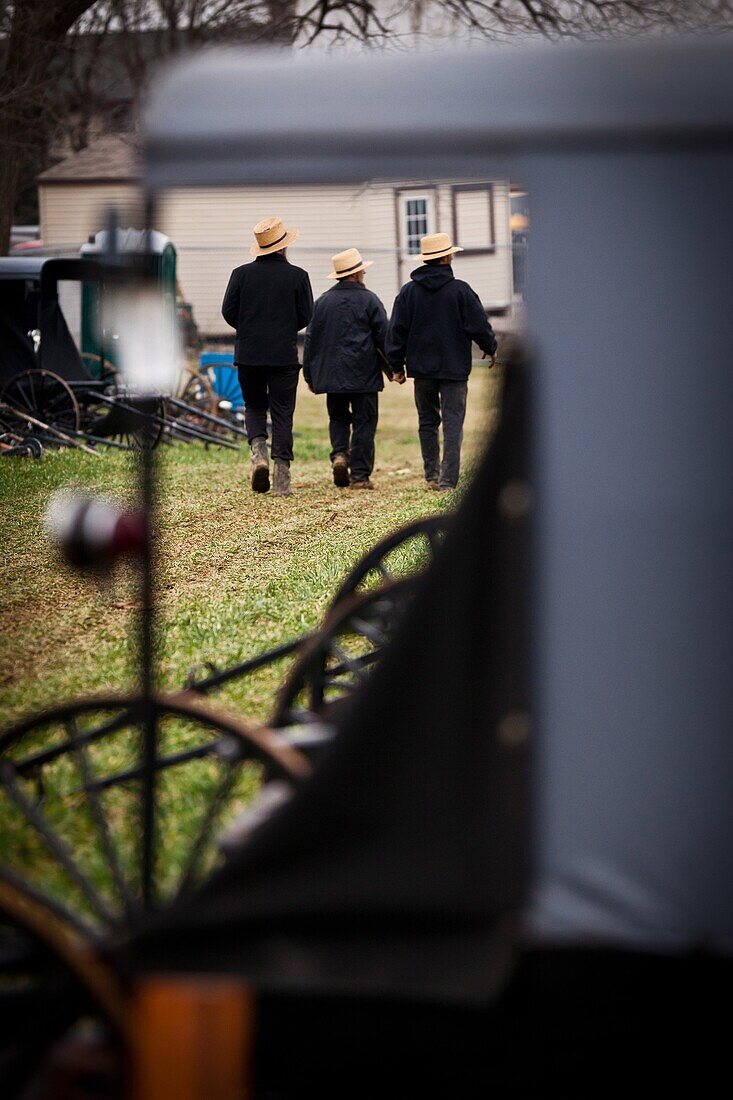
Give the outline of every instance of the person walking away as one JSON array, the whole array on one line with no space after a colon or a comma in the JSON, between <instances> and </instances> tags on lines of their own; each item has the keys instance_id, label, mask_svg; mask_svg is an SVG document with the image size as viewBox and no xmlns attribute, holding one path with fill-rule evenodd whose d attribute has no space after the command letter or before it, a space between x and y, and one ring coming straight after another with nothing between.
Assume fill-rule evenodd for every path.
<instances>
[{"instance_id":1,"label":"person walking away","mask_svg":"<svg viewBox=\"0 0 733 1100\"><path fill-rule=\"evenodd\" d=\"M382 366L387 328L386 312L379 298L365 286L365 271L374 261L364 261L356 248L350 248L332 257L333 271L328 275L337 282L317 300L312 319L306 333L304 351L304 378L312 392L327 394L333 482L340 487L350 486L356 490L374 488L371 479L375 456L375 436L378 420L378 394L383 389ZM404 374L398 374L394 380L404 382ZM390 379L396 376L388 369Z\"/></svg>"},{"instance_id":2,"label":"person walking away","mask_svg":"<svg viewBox=\"0 0 733 1100\"><path fill-rule=\"evenodd\" d=\"M467 394L467 382L472 366L472 340L489 356L494 357L498 343L477 294L466 282L455 278L451 265L453 255L464 250L453 245L448 234L439 233L422 237L420 258L423 264L412 272L408 283L402 287L395 301L387 338L386 355L393 371L400 371L406 363L407 374L413 378L425 479L430 489L453 490L458 482ZM443 452L441 461L439 431L443 423Z\"/></svg>"},{"instance_id":3,"label":"person walking away","mask_svg":"<svg viewBox=\"0 0 733 1100\"><path fill-rule=\"evenodd\" d=\"M250 250L255 260L232 271L222 306L223 319L236 330L234 358L245 404L245 423L252 454L251 488L256 492L266 492L271 488L267 447L267 417L269 412L272 423L273 488L276 495L291 495L290 463L293 459L293 421L299 373L296 334L309 323L314 305L308 272L287 261L287 248L298 236L297 230L287 229L280 218L267 218L253 227L255 241Z\"/></svg>"}]
</instances>

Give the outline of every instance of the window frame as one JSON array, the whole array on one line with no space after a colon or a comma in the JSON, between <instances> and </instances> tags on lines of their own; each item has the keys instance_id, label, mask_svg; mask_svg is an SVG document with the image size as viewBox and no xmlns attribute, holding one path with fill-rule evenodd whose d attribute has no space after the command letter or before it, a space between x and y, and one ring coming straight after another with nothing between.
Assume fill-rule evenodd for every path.
<instances>
[{"instance_id":1,"label":"window frame","mask_svg":"<svg viewBox=\"0 0 733 1100\"><path fill-rule=\"evenodd\" d=\"M428 235L437 231L435 227L437 219L436 189L433 185L420 188L402 188L397 191L399 226L398 247L401 260L411 261L420 254L419 245L417 252L413 253L408 251L409 234L407 228L407 222L408 218L407 205L409 201L422 200L426 203L426 233L419 236Z\"/></svg>"},{"instance_id":2,"label":"window frame","mask_svg":"<svg viewBox=\"0 0 733 1100\"><path fill-rule=\"evenodd\" d=\"M495 254L497 250L494 182L478 182L480 183L451 184L451 201L454 244L461 245L464 256L482 256ZM487 197L489 216L490 242L488 246L471 247L463 245L459 239L458 210L457 194L464 192L485 192Z\"/></svg>"}]
</instances>

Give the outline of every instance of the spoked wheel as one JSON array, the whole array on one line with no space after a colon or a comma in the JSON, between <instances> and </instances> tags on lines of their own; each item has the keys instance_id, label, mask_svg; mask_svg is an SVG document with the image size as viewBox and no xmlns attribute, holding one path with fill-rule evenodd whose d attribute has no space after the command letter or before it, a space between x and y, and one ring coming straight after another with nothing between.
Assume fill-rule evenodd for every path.
<instances>
[{"instance_id":1,"label":"spoked wheel","mask_svg":"<svg viewBox=\"0 0 733 1100\"><path fill-rule=\"evenodd\" d=\"M366 591L385 581L416 574L426 568L432 560L447 530L450 517L443 515L435 515L415 521L397 530L375 545L356 565L348 575L331 601L330 607L334 608L340 601L358 591Z\"/></svg>"},{"instance_id":2,"label":"spoked wheel","mask_svg":"<svg viewBox=\"0 0 733 1100\"><path fill-rule=\"evenodd\" d=\"M143 910L170 902L196 885L218 860L217 832L241 811L258 790L263 767L269 777L292 784L307 774L310 767L301 755L265 730L255 727L196 696L155 696L151 704L156 731L155 753L148 770L143 762L142 736L147 710L142 697L114 696L70 702L20 722L0 736L0 865L23 879L35 894L80 932L123 932Z\"/></svg>"},{"instance_id":3,"label":"spoked wheel","mask_svg":"<svg viewBox=\"0 0 733 1100\"><path fill-rule=\"evenodd\" d=\"M16 375L5 387L0 395L0 400L17 412L19 422L22 422L22 413L28 413L36 420L65 432L75 433L80 425L80 413L78 403L73 391L66 381L51 371L39 368L32 368ZM39 428L29 420L26 425L29 433L38 432Z\"/></svg>"},{"instance_id":4,"label":"spoked wheel","mask_svg":"<svg viewBox=\"0 0 733 1100\"><path fill-rule=\"evenodd\" d=\"M417 578L413 576L385 582L378 588L365 593L355 593L343 600L327 615L322 627L303 643L299 656L279 696L271 724L275 729L330 717L336 707L343 703L363 686L371 674L414 592Z\"/></svg>"},{"instance_id":5,"label":"spoked wheel","mask_svg":"<svg viewBox=\"0 0 733 1100\"><path fill-rule=\"evenodd\" d=\"M228 422L218 416L218 402L209 378L194 367L185 367L181 370L175 391L166 402L166 414L168 418L168 431L171 436L186 442L202 442L206 444L212 443L229 446L221 442L223 437L229 434Z\"/></svg>"},{"instance_id":6,"label":"spoked wheel","mask_svg":"<svg viewBox=\"0 0 733 1100\"><path fill-rule=\"evenodd\" d=\"M216 415L217 401L211 383L207 377L194 367L186 366L181 371L174 395L193 409L212 415Z\"/></svg>"},{"instance_id":7,"label":"spoked wheel","mask_svg":"<svg viewBox=\"0 0 733 1100\"><path fill-rule=\"evenodd\" d=\"M160 441L165 429L165 405L163 399L129 394L124 391L114 391L101 395L90 389L85 391L83 429L92 436L111 441L132 450L154 449Z\"/></svg>"},{"instance_id":8,"label":"spoked wheel","mask_svg":"<svg viewBox=\"0 0 733 1100\"><path fill-rule=\"evenodd\" d=\"M0 874L0 1021L0 1074L4 1097L18 1096L41 1067L46 1050L82 1016L96 1018L104 1032L95 1036L96 1050L92 1054L89 1040L85 1043L88 1066L99 1073L99 1043L104 1042L104 1063L111 1073L120 1069L114 1053L125 1029L123 998L117 979L108 964L103 961L91 940L81 935L21 884Z\"/></svg>"},{"instance_id":9,"label":"spoked wheel","mask_svg":"<svg viewBox=\"0 0 733 1100\"><path fill-rule=\"evenodd\" d=\"M158 446L165 429L165 402L161 399L151 399L145 405L142 411L146 414L137 425L124 430L115 438L136 450L152 450Z\"/></svg>"},{"instance_id":10,"label":"spoked wheel","mask_svg":"<svg viewBox=\"0 0 733 1100\"><path fill-rule=\"evenodd\" d=\"M39 459L43 457L43 446L38 438L26 435L18 435L11 432L0 434L0 454L6 457L28 457Z\"/></svg>"}]
</instances>

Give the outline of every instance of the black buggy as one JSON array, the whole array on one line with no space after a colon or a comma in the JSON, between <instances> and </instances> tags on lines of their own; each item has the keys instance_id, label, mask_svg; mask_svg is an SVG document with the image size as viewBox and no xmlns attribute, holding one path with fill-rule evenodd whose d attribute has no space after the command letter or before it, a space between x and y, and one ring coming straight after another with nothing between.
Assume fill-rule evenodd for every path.
<instances>
[{"instance_id":1,"label":"black buggy","mask_svg":"<svg viewBox=\"0 0 733 1100\"><path fill-rule=\"evenodd\" d=\"M141 396L128 391L115 363L104 355L104 340L98 340L101 354L80 350L71 332L60 297L60 284L67 282L96 287L98 301L105 293L102 258L60 259L13 257L0 259L0 429L10 437L33 437L48 445L84 447L155 447L161 439L236 447L235 440L244 434L241 428L219 417L211 385L193 366L182 364L176 391L156 396Z\"/></svg>"}]
</instances>

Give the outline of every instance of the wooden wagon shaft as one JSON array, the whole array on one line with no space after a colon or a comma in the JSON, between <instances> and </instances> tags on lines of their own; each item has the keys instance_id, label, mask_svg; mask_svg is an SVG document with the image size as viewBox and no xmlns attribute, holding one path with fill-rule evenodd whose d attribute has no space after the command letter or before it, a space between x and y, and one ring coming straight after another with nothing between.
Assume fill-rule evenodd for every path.
<instances>
[{"instance_id":1,"label":"wooden wagon shaft","mask_svg":"<svg viewBox=\"0 0 733 1100\"><path fill-rule=\"evenodd\" d=\"M105 446L122 450L129 451L131 448L126 444L113 439L97 436L85 431L78 431L80 437L88 441Z\"/></svg>"},{"instance_id":2,"label":"wooden wagon shaft","mask_svg":"<svg viewBox=\"0 0 733 1100\"><path fill-rule=\"evenodd\" d=\"M101 455L90 447L60 430L37 419L27 412L19 410L9 405L4 402L0 402L0 407L4 412L9 413L22 421L26 421L31 424L56 437L71 446L78 448L95 457L101 458Z\"/></svg>"},{"instance_id":3,"label":"wooden wagon shaft","mask_svg":"<svg viewBox=\"0 0 733 1100\"><path fill-rule=\"evenodd\" d=\"M191 426L157 413L143 414L132 406L127 404L117 396L113 398L102 394L95 394L95 399L106 405L133 412L137 416L145 415L154 423L162 428L164 434L175 435L187 441L198 440L205 443L236 450L240 449L235 443L212 436ZM165 401L171 398L162 396L159 400Z\"/></svg>"},{"instance_id":4,"label":"wooden wagon shaft","mask_svg":"<svg viewBox=\"0 0 733 1100\"><path fill-rule=\"evenodd\" d=\"M238 445L231 441L211 436L177 420L170 420L166 419L164 422L164 431L171 435L175 435L187 441L192 441L197 440L208 445L219 446L230 449L239 450Z\"/></svg>"}]
</instances>

